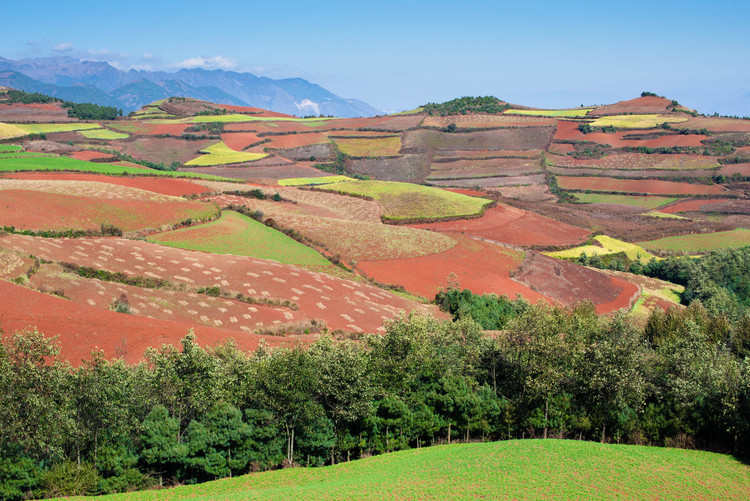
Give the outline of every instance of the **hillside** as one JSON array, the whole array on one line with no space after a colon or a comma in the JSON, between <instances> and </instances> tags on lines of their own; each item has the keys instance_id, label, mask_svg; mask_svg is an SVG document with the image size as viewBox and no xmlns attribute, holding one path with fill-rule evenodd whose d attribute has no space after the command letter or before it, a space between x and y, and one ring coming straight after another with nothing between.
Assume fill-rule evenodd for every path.
<instances>
[{"instance_id":1,"label":"hillside","mask_svg":"<svg viewBox=\"0 0 750 501\"><path fill-rule=\"evenodd\" d=\"M177 487L166 491L150 491L97 498L102 500L215 499L464 499L475 497L499 499L610 499L614 498L637 499L746 499L750 494L750 467L728 456L697 451L557 440L514 440L503 442L442 446L398 452L322 468L298 468L250 475L192 486Z\"/></svg>"}]
</instances>

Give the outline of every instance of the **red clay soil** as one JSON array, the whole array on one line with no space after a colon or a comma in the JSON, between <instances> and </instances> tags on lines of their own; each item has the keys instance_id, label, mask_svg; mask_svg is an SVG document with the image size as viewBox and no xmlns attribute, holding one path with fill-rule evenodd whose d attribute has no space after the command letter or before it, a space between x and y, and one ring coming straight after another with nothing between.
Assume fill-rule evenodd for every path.
<instances>
[{"instance_id":1,"label":"red clay soil","mask_svg":"<svg viewBox=\"0 0 750 501\"><path fill-rule=\"evenodd\" d=\"M409 225L416 228L427 229L442 232L455 232L516 246L542 246L546 247L576 245L585 239L589 231L554 220L522 209L502 204L487 210L481 218Z\"/></svg>"},{"instance_id":2,"label":"red clay soil","mask_svg":"<svg viewBox=\"0 0 750 501\"><path fill-rule=\"evenodd\" d=\"M583 300L591 300L596 306L597 313L604 314L612 312L622 308L630 308L639 295L640 289L635 285L621 278L608 276L598 271L591 269L566 261L554 259L537 253L530 253L515 276L516 280L528 286L536 291L543 292L548 298L565 305L571 305Z\"/></svg>"},{"instance_id":3,"label":"red clay soil","mask_svg":"<svg viewBox=\"0 0 750 501\"><path fill-rule=\"evenodd\" d=\"M0 226L13 226L20 229L65 231L70 229L77 230L99 230L102 223L111 224L125 232L159 227L166 224L176 223L206 212L206 204L196 201L162 202L130 200L111 200L91 197L64 195L38 191L18 190L0 190L0 206L4 207L0 214Z\"/></svg>"},{"instance_id":4,"label":"red clay soil","mask_svg":"<svg viewBox=\"0 0 750 501\"><path fill-rule=\"evenodd\" d=\"M673 102L669 99L661 97L648 96L619 102L611 105L602 106L590 111L588 115L593 116L627 114L661 114L667 112L667 107Z\"/></svg>"},{"instance_id":5,"label":"red clay soil","mask_svg":"<svg viewBox=\"0 0 750 501\"><path fill-rule=\"evenodd\" d=\"M586 141L609 145L614 148L637 147L659 148L664 147L703 147L702 141L708 138L704 135L686 134L669 134L647 139L628 139L628 136L654 132L650 131L629 130L610 133L596 132L585 134L578 130L578 122L574 121L560 120L554 138L558 141Z\"/></svg>"},{"instance_id":6,"label":"red clay soil","mask_svg":"<svg viewBox=\"0 0 750 501\"><path fill-rule=\"evenodd\" d=\"M52 172L48 173L40 172L29 172L27 173L15 173L4 176L6 178L30 180L62 180L85 181L93 181L136 188L166 195L178 196L206 193L212 190L205 187L183 179L173 179L162 177L137 177L111 176L91 174L65 173Z\"/></svg>"},{"instance_id":7,"label":"red clay soil","mask_svg":"<svg viewBox=\"0 0 750 501\"><path fill-rule=\"evenodd\" d=\"M715 157L693 154L652 154L630 153L618 153L608 155L602 158L591 159L585 158L575 158L567 154L559 155L547 155L547 161L557 166L575 168L592 168L639 171L644 170L657 170L661 169L681 171L688 169L708 169L715 168L719 165Z\"/></svg>"},{"instance_id":8,"label":"red clay soil","mask_svg":"<svg viewBox=\"0 0 750 501\"><path fill-rule=\"evenodd\" d=\"M223 142L230 148L237 151L241 151L250 145L257 143L263 140L263 138L258 137L256 133L248 132L244 133L225 133L220 136Z\"/></svg>"},{"instance_id":9,"label":"red clay soil","mask_svg":"<svg viewBox=\"0 0 750 501\"><path fill-rule=\"evenodd\" d=\"M543 295L513 280L510 275L524 261L524 252L485 242L474 240L458 235L452 235L458 242L454 247L441 253L412 258L372 261L360 261L357 266L370 277L380 282L402 286L408 291L432 299L451 274L455 273L462 288L466 288L478 294L494 293L514 299L518 293L533 303L543 299Z\"/></svg>"},{"instance_id":10,"label":"red clay soil","mask_svg":"<svg viewBox=\"0 0 750 501\"><path fill-rule=\"evenodd\" d=\"M180 340L192 329L196 334L198 343L202 346L211 346L232 339L240 350L255 350L263 338L271 346L312 342L317 336L310 335L289 338L242 333L203 326L197 324L156 319L107 311L84 304L79 304L0 280L0 328L7 333L34 327L48 337L59 336L62 357L68 360L75 366L80 365L82 360L89 358L92 351L102 350L107 358L123 357L126 362L133 364L142 360L147 347L158 347L164 344L179 345Z\"/></svg>"},{"instance_id":11,"label":"red clay soil","mask_svg":"<svg viewBox=\"0 0 750 501\"><path fill-rule=\"evenodd\" d=\"M182 123L149 123L139 122L137 125L136 133L142 135L160 135L165 134L179 136L185 133L185 129L193 125L192 124Z\"/></svg>"},{"instance_id":12,"label":"red clay soil","mask_svg":"<svg viewBox=\"0 0 750 501\"><path fill-rule=\"evenodd\" d=\"M685 128L690 129L700 129L705 128L711 131L718 132L750 132L750 120L745 120L721 118L699 117L691 117L685 122L671 124L672 128L681 129Z\"/></svg>"},{"instance_id":13,"label":"red clay soil","mask_svg":"<svg viewBox=\"0 0 750 501\"><path fill-rule=\"evenodd\" d=\"M263 144L264 147L276 149L284 149L293 148L328 142L328 134L323 132L319 133L291 134L286 135L266 136L265 138L270 140L270 142Z\"/></svg>"},{"instance_id":14,"label":"red clay soil","mask_svg":"<svg viewBox=\"0 0 750 501\"><path fill-rule=\"evenodd\" d=\"M726 201L723 199L692 199L690 200L678 201L669 205L657 209L656 211L671 214L676 214L682 212L687 212L700 211L703 206L708 204Z\"/></svg>"},{"instance_id":15,"label":"red clay soil","mask_svg":"<svg viewBox=\"0 0 750 501\"><path fill-rule=\"evenodd\" d=\"M588 177L558 176L557 180L560 187L567 190L587 190L608 192L612 191L628 193L643 193L661 195L673 195L722 194L726 192L721 185L708 185L656 180L647 180L621 179L601 177Z\"/></svg>"},{"instance_id":16,"label":"red clay soil","mask_svg":"<svg viewBox=\"0 0 750 501\"><path fill-rule=\"evenodd\" d=\"M96 159L116 159L111 155L103 152L92 150L74 151L69 157L80 160L89 161Z\"/></svg>"},{"instance_id":17,"label":"red clay soil","mask_svg":"<svg viewBox=\"0 0 750 501\"><path fill-rule=\"evenodd\" d=\"M190 288L219 286L223 291L263 299L289 300L299 306L297 314L306 319L323 319L331 330L341 329L350 332L381 332L383 321L392 318L403 310L437 313L434 307L405 299L368 284L343 279L274 261L241 256L213 254L167 247L147 242L113 238L85 239L47 239L17 235L0 236L0 247L56 262L66 262L125 274L132 277L147 277L161 279Z\"/></svg>"},{"instance_id":18,"label":"red clay soil","mask_svg":"<svg viewBox=\"0 0 750 501\"><path fill-rule=\"evenodd\" d=\"M725 165L719 170L718 174L729 177L736 174L745 177L750 177L750 163L740 163L736 164L729 164Z\"/></svg>"},{"instance_id":19,"label":"red clay soil","mask_svg":"<svg viewBox=\"0 0 750 501\"><path fill-rule=\"evenodd\" d=\"M176 161L183 164L192 159L200 156L199 151L218 142L214 139L208 140L185 140L177 138L160 138L145 136L141 136L134 140L122 141L113 141L109 144L117 148L122 152L140 160L144 160L169 165Z\"/></svg>"},{"instance_id":20,"label":"red clay soil","mask_svg":"<svg viewBox=\"0 0 750 501\"><path fill-rule=\"evenodd\" d=\"M539 160L541 156L541 150L466 150L442 149L435 151L434 159L443 158L481 159L494 158L513 158L534 159Z\"/></svg>"},{"instance_id":21,"label":"red clay soil","mask_svg":"<svg viewBox=\"0 0 750 501\"><path fill-rule=\"evenodd\" d=\"M265 117L288 118L292 118L293 116L260 108L245 106L233 105L221 104L220 108L226 109L233 112L243 114L250 114L257 117Z\"/></svg>"}]
</instances>

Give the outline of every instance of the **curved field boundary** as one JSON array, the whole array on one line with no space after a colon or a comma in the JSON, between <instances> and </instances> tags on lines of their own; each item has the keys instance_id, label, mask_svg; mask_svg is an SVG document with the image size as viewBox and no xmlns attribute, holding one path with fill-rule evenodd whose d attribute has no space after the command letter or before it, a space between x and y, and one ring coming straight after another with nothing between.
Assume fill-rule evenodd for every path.
<instances>
[{"instance_id":1,"label":"curved field boundary","mask_svg":"<svg viewBox=\"0 0 750 501\"><path fill-rule=\"evenodd\" d=\"M316 266L329 266L330 262L314 250L294 240L280 232L244 215L230 211L224 211L218 220L198 226L176 230L151 236L147 240L159 244L191 250L196 250L218 254L242 255L264 259L271 259L288 264Z\"/></svg>"},{"instance_id":2,"label":"curved field boundary","mask_svg":"<svg viewBox=\"0 0 750 501\"><path fill-rule=\"evenodd\" d=\"M186 180L170 178L109 176L83 173L71 173L49 172L40 173L34 172L25 172L5 175L0 180L5 179L40 180L67 181L93 181L115 185L124 186L177 197L188 195L197 195L210 192L210 189ZM238 185L232 182L232 189L237 189Z\"/></svg>"},{"instance_id":3,"label":"curved field boundary","mask_svg":"<svg viewBox=\"0 0 750 501\"><path fill-rule=\"evenodd\" d=\"M508 109L503 114L510 115L545 116L550 117L584 117L594 108L576 108L578 109L546 110L524 109Z\"/></svg>"},{"instance_id":4,"label":"curved field boundary","mask_svg":"<svg viewBox=\"0 0 750 501\"><path fill-rule=\"evenodd\" d=\"M726 248L737 248L750 245L750 230L742 228L730 231L702 234L696 234L667 237L649 241L639 242L637 243L648 249L672 251L695 252L701 252Z\"/></svg>"},{"instance_id":5,"label":"curved field boundary","mask_svg":"<svg viewBox=\"0 0 750 501\"><path fill-rule=\"evenodd\" d=\"M354 179L347 176L339 175L334 176L326 176L311 178L296 178L280 179L278 182L279 186L305 186L327 184L335 183L345 181L354 181Z\"/></svg>"},{"instance_id":6,"label":"curved field boundary","mask_svg":"<svg viewBox=\"0 0 750 501\"><path fill-rule=\"evenodd\" d=\"M101 129L100 125L96 123L70 123L68 124L17 124L16 126L27 134L45 134L61 132L83 131L89 129Z\"/></svg>"},{"instance_id":7,"label":"curved field boundary","mask_svg":"<svg viewBox=\"0 0 750 501\"><path fill-rule=\"evenodd\" d=\"M544 253L549 256L560 259L571 259L581 257L585 252L588 256L597 255L605 255L616 254L622 252L631 260L638 260L646 262L651 259L658 258L646 250L641 246L623 241L604 235L600 235L593 238L599 243L599 246L593 245L585 245L566 250Z\"/></svg>"},{"instance_id":8,"label":"curved field boundary","mask_svg":"<svg viewBox=\"0 0 750 501\"><path fill-rule=\"evenodd\" d=\"M336 144L340 151L345 154L352 157L389 157L399 155L401 147L401 140L400 136L386 136L377 138L365 137L339 137L331 138Z\"/></svg>"},{"instance_id":9,"label":"curved field boundary","mask_svg":"<svg viewBox=\"0 0 750 501\"><path fill-rule=\"evenodd\" d=\"M548 440L514 440L498 442L446 445L395 452L321 468L292 468L229 478L194 486L182 486L167 490L135 492L101 497L102 501L170 499L174 501L211 498L258 500L321 499L585 499L659 499L664 500L707 499L746 500L750 495L747 464L731 456L701 451L552 439Z\"/></svg>"},{"instance_id":10,"label":"curved field boundary","mask_svg":"<svg viewBox=\"0 0 750 501\"><path fill-rule=\"evenodd\" d=\"M16 125L4 123L0 122L0 139L4 139L19 138L30 134L25 130Z\"/></svg>"},{"instance_id":11,"label":"curved field boundary","mask_svg":"<svg viewBox=\"0 0 750 501\"><path fill-rule=\"evenodd\" d=\"M200 151L206 154L188 161L183 165L190 166L210 166L234 164L259 160L268 156L266 153L252 153L236 151L231 149L222 141L210 146Z\"/></svg>"},{"instance_id":12,"label":"curved field boundary","mask_svg":"<svg viewBox=\"0 0 750 501\"><path fill-rule=\"evenodd\" d=\"M587 191L632 193L645 194L668 195L708 195L727 194L726 189L718 185L708 185L656 180L637 180L600 177L557 176L557 182L561 189L576 191Z\"/></svg>"},{"instance_id":13,"label":"curved field boundary","mask_svg":"<svg viewBox=\"0 0 750 501\"><path fill-rule=\"evenodd\" d=\"M700 211L702 206L713 203L724 202L726 199L713 199L708 198L704 199L697 199L683 200L673 204L668 205L659 209L659 212L671 214L676 214L682 212Z\"/></svg>"},{"instance_id":14,"label":"curved field boundary","mask_svg":"<svg viewBox=\"0 0 750 501\"><path fill-rule=\"evenodd\" d=\"M479 199L435 188L407 183L380 181L347 181L322 186L316 189L336 192L342 194L370 198L379 202L383 208L383 220L389 222L410 223L433 219L437 220L481 215L492 202L484 199Z\"/></svg>"},{"instance_id":15,"label":"curved field boundary","mask_svg":"<svg viewBox=\"0 0 750 501\"><path fill-rule=\"evenodd\" d=\"M642 196L620 195L609 194L587 193L577 193L574 195L579 203L592 204L615 204L633 206L654 209L676 201L677 198L654 196Z\"/></svg>"},{"instance_id":16,"label":"curved field boundary","mask_svg":"<svg viewBox=\"0 0 750 501\"><path fill-rule=\"evenodd\" d=\"M681 117L665 115L647 114L642 115L620 115L606 116L596 119L590 123L591 126L596 127L614 126L620 128L626 128L645 129L654 128L664 123L676 123L685 122L689 119L686 117Z\"/></svg>"},{"instance_id":17,"label":"curved field boundary","mask_svg":"<svg viewBox=\"0 0 750 501\"><path fill-rule=\"evenodd\" d=\"M120 133L104 128L99 129L81 130L80 133L85 137L91 139L114 140L120 139L124 139L129 137L129 135L124 133Z\"/></svg>"}]
</instances>

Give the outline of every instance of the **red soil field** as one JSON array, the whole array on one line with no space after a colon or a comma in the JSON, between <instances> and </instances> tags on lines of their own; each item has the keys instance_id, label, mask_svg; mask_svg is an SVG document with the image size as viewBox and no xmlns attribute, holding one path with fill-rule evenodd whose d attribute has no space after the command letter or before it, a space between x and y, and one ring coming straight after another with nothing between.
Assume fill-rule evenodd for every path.
<instances>
[{"instance_id":1,"label":"red soil field","mask_svg":"<svg viewBox=\"0 0 750 501\"><path fill-rule=\"evenodd\" d=\"M554 154L564 156L575 151L574 145L567 143L551 143L548 149L549 152Z\"/></svg>"},{"instance_id":2,"label":"red soil field","mask_svg":"<svg viewBox=\"0 0 750 501\"><path fill-rule=\"evenodd\" d=\"M392 318L402 310L438 313L436 308L405 299L368 284L341 279L306 269L273 261L234 255L220 255L172 248L146 242L113 238L81 239L47 239L17 235L0 236L0 246L26 255L31 254L45 260L70 263L115 272L122 272L131 277L140 276L167 280L171 283L191 288L217 286L226 292L264 299L290 300L299 306L297 313L303 318L324 320L329 329L353 332L381 332L383 321Z\"/></svg>"},{"instance_id":3,"label":"red soil field","mask_svg":"<svg viewBox=\"0 0 750 501\"><path fill-rule=\"evenodd\" d=\"M20 229L65 231L69 229L80 230L99 230L102 223L109 223L126 232L159 227L166 224L176 223L197 215L206 213L206 205L198 201L164 202L126 200L111 200L89 197L64 195L26 190L0 190L0 206L4 207L0 215L0 226L13 226ZM33 207L33 211L28 208Z\"/></svg>"},{"instance_id":4,"label":"red soil field","mask_svg":"<svg viewBox=\"0 0 750 501\"><path fill-rule=\"evenodd\" d=\"M690 117L687 122L683 122L671 124L672 128L681 129L685 128L690 129L698 129L705 128L711 131L722 132L750 132L750 120L742 120L721 118L699 117Z\"/></svg>"},{"instance_id":5,"label":"red soil field","mask_svg":"<svg viewBox=\"0 0 750 501\"><path fill-rule=\"evenodd\" d=\"M611 105L602 106L590 111L588 115L593 116L625 114L661 114L667 112L667 106L671 105L671 100L665 98L652 96L648 96L619 102Z\"/></svg>"},{"instance_id":6,"label":"red soil field","mask_svg":"<svg viewBox=\"0 0 750 501\"><path fill-rule=\"evenodd\" d=\"M586 299L591 300L596 306L597 313L602 314L610 313L619 309L631 307L639 295L640 289L635 285L621 278L608 276L598 271L580 266L570 262L555 259L536 253L530 253L515 276L516 280L527 285L533 289L542 292L551 299L565 305L571 305Z\"/></svg>"},{"instance_id":7,"label":"red soil field","mask_svg":"<svg viewBox=\"0 0 750 501\"><path fill-rule=\"evenodd\" d=\"M291 134L286 135L268 136L263 138L271 141L262 145L264 147L276 149L283 149L294 148L328 142L328 137L327 133L322 132L320 133Z\"/></svg>"},{"instance_id":8,"label":"red soil field","mask_svg":"<svg viewBox=\"0 0 750 501\"><path fill-rule=\"evenodd\" d=\"M462 288L469 289L478 294L494 293L500 295L505 295L514 300L518 293L533 303L543 299L543 295L512 279L510 275L524 260L524 252L460 236L454 235L457 245L445 252L412 258L374 261L360 261L358 265L367 275L382 283L401 285L408 291L432 299L451 273L455 273Z\"/></svg>"},{"instance_id":9,"label":"red soil field","mask_svg":"<svg viewBox=\"0 0 750 501\"><path fill-rule=\"evenodd\" d=\"M147 347L158 347L164 344L179 345L179 341L193 328L200 346L211 346L233 338L240 350L255 350L263 338L271 346L312 342L317 336L310 335L288 338L241 333L189 323L148 318L108 311L42 293L0 280L0 327L7 333L35 327L47 337L59 336L61 355L75 366L80 365L82 360L89 358L92 351L102 350L107 358L123 358L127 362L133 364L142 360Z\"/></svg>"},{"instance_id":10,"label":"red soil field","mask_svg":"<svg viewBox=\"0 0 750 501\"><path fill-rule=\"evenodd\" d=\"M446 191L462 194L475 197L484 198L488 198L487 193L475 190L470 189L456 188L445 188Z\"/></svg>"},{"instance_id":11,"label":"red soil field","mask_svg":"<svg viewBox=\"0 0 750 501\"><path fill-rule=\"evenodd\" d=\"M92 150L74 151L69 157L80 160L89 161L94 159L98 159L107 158L116 159L112 155L98 151Z\"/></svg>"},{"instance_id":12,"label":"red soil field","mask_svg":"<svg viewBox=\"0 0 750 501\"><path fill-rule=\"evenodd\" d=\"M288 161L283 165L260 165L257 163L262 161L254 162L252 166L237 166L201 167L181 168L180 171L194 172L236 179L252 180L268 184L276 184L276 180L290 178L320 177L329 175L304 164L294 164Z\"/></svg>"},{"instance_id":13,"label":"red soil field","mask_svg":"<svg viewBox=\"0 0 750 501\"><path fill-rule=\"evenodd\" d=\"M248 133L225 133L220 136L223 142L230 148L237 151L241 151L248 146L259 142L263 140L263 138L259 138L255 133L250 132Z\"/></svg>"},{"instance_id":14,"label":"red soil field","mask_svg":"<svg viewBox=\"0 0 750 501\"><path fill-rule=\"evenodd\" d=\"M735 174L745 177L750 177L750 163L739 163L737 164L729 164L725 165L720 169L718 173L725 176L731 176Z\"/></svg>"},{"instance_id":15,"label":"red soil field","mask_svg":"<svg viewBox=\"0 0 750 501\"><path fill-rule=\"evenodd\" d=\"M579 244L588 235L589 231L573 226L521 209L502 204L487 210L481 218L409 225L413 227L443 232L456 232L471 236L479 237L515 246L562 246Z\"/></svg>"},{"instance_id":16,"label":"red soil field","mask_svg":"<svg viewBox=\"0 0 750 501\"><path fill-rule=\"evenodd\" d=\"M750 214L750 201L746 200L712 199L700 199L698 200L690 200L678 202L658 209L661 212L673 214L687 212L710 212L734 214Z\"/></svg>"},{"instance_id":17,"label":"red soil field","mask_svg":"<svg viewBox=\"0 0 750 501\"><path fill-rule=\"evenodd\" d=\"M461 128L487 128L520 127L547 126L555 125L556 119L552 118L514 115L454 115L439 117L427 116L421 124L425 127L437 127L442 128L452 123Z\"/></svg>"},{"instance_id":18,"label":"red soil field","mask_svg":"<svg viewBox=\"0 0 750 501\"><path fill-rule=\"evenodd\" d=\"M245 106L233 105L229 105L223 104L219 107L238 113L248 113L254 116L263 117L268 117L289 118L293 116L276 112L275 112L260 108Z\"/></svg>"},{"instance_id":19,"label":"red soil field","mask_svg":"<svg viewBox=\"0 0 750 501\"><path fill-rule=\"evenodd\" d=\"M113 141L109 144L117 148L122 152L140 160L144 160L169 165L176 161L182 164L201 155L199 151L217 142L215 139L207 140L185 140L177 138L159 138L144 136L140 136L134 140L122 141Z\"/></svg>"},{"instance_id":20,"label":"red soil field","mask_svg":"<svg viewBox=\"0 0 750 501\"><path fill-rule=\"evenodd\" d=\"M67 110L57 103L43 103L23 104L18 103L14 104L0 104L0 121L5 122L27 122L38 123L61 122L74 122L78 120L67 116Z\"/></svg>"},{"instance_id":21,"label":"red soil field","mask_svg":"<svg viewBox=\"0 0 750 501\"><path fill-rule=\"evenodd\" d=\"M435 152L434 159L445 158L477 159L498 158L511 158L534 159L538 160L541 156L541 150L469 150L447 149L440 149Z\"/></svg>"},{"instance_id":22,"label":"red soil field","mask_svg":"<svg viewBox=\"0 0 750 501\"><path fill-rule=\"evenodd\" d=\"M651 148L670 147L700 147L707 136L691 134L677 134L663 135L650 139L629 139L625 137L641 133L637 130L620 131L613 133L596 132L585 134L578 130L578 122L573 121L559 120L557 130L554 139L558 141L582 141L595 142L601 144L607 144L615 148L632 147L642 146Z\"/></svg>"},{"instance_id":23,"label":"red soil field","mask_svg":"<svg viewBox=\"0 0 750 501\"><path fill-rule=\"evenodd\" d=\"M651 180L620 179L601 177L576 177L558 176L557 180L560 187L569 190L586 190L612 192L657 194L662 195L675 195L722 194L727 191L721 186L717 185L689 184L691 183Z\"/></svg>"},{"instance_id":24,"label":"red soil field","mask_svg":"<svg viewBox=\"0 0 750 501\"><path fill-rule=\"evenodd\" d=\"M725 201L722 199L700 199L698 200L692 199L690 200L678 201L678 202L656 209L659 212L674 214L682 212L700 211L701 206L713 203Z\"/></svg>"},{"instance_id":25,"label":"red soil field","mask_svg":"<svg viewBox=\"0 0 750 501\"><path fill-rule=\"evenodd\" d=\"M14 173L3 177L8 178L30 180L61 180L84 181L93 181L141 189L166 195L179 196L205 193L211 190L187 180L161 177L133 177L70 173L40 173L31 172L27 173Z\"/></svg>"}]
</instances>

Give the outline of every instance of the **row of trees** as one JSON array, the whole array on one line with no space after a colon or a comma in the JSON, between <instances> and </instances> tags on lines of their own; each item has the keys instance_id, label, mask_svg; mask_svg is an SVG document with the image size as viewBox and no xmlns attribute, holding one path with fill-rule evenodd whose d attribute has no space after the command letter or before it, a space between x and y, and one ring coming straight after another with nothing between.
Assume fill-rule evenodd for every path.
<instances>
[{"instance_id":1,"label":"row of trees","mask_svg":"<svg viewBox=\"0 0 750 501\"><path fill-rule=\"evenodd\" d=\"M113 106L103 106L90 103L75 103L70 101L66 101L39 93L29 93L19 90L9 89L5 94L4 102L9 104L16 103L26 104L39 103L47 103L60 102L67 110L68 116L77 118L81 120L115 120L118 116L122 116L123 111Z\"/></svg>"},{"instance_id":2,"label":"row of trees","mask_svg":"<svg viewBox=\"0 0 750 501\"><path fill-rule=\"evenodd\" d=\"M489 337L468 317L452 322L417 316L401 317L388 324L385 335L368 337L360 342L336 342L327 337L303 349L261 349L247 354L228 344L203 350L189 334L178 348L149 349L143 363L133 366L95 354L76 369L60 358L58 345L33 331L5 335L0 349L0 498L122 491L175 482L195 482L290 465L317 466L398 450L459 441L554 437L673 446L691 446L744 453L750 448L750 362L712 334L713 317L697 301L685 310L653 315L646 330L637 328L626 314L599 319L590 303L568 309L514 302L503 332Z\"/></svg>"},{"instance_id":3,"label":"row of trees","mask_svg":"<svg viewBox=\"0 0 750 501\"><path fill-rule=\"evenodd\" d=\"M441 116L465 114L476 113L501 113L509 108L508 104L501 101L497 98L493 96L471 97L466 96L441 103L428 103L423 106L423 111L428 114Z\"/></svg>"}]
</instances>

